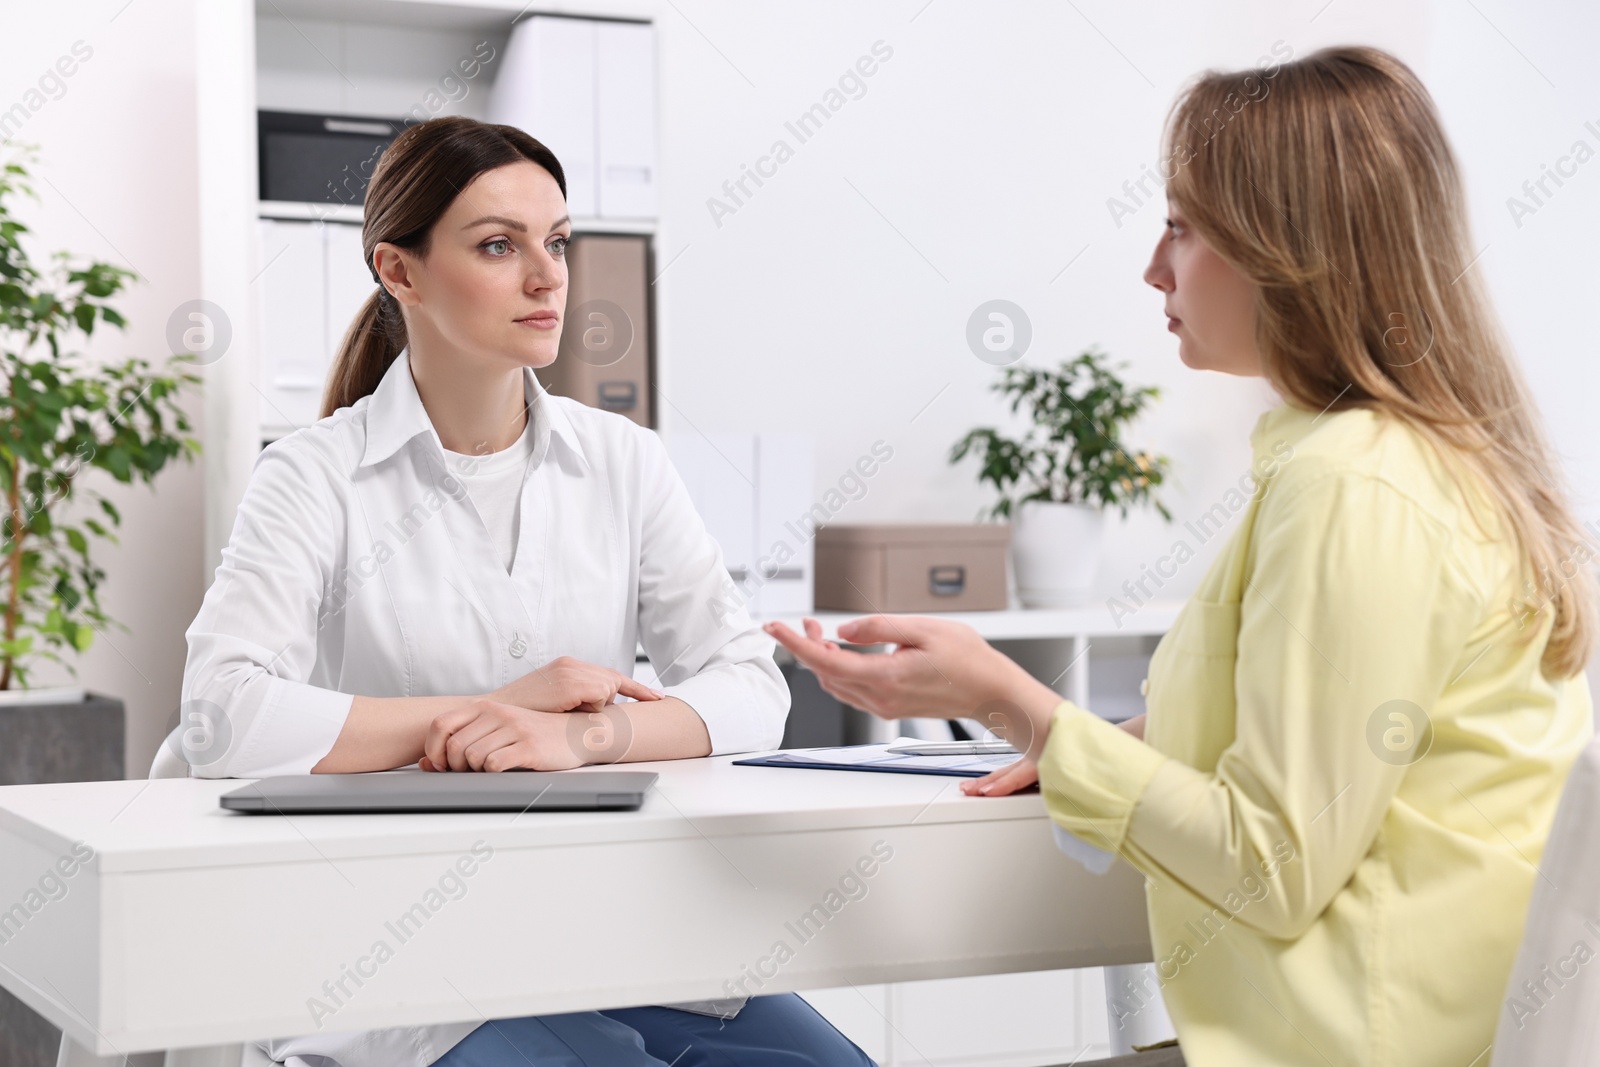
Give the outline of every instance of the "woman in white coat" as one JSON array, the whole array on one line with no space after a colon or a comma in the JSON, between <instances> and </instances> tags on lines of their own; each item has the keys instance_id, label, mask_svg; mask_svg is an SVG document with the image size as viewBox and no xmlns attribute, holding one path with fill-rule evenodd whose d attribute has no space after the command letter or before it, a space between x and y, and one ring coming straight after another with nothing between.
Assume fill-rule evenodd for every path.
<instances>
[{"instance_id":1,"label":"woman in white coat","mask_svg":"<svg viewBox=\"0 0 1600 1067\"><path fill-rule=\"evenodd\" d=\"M626 419L544 392L532 372L556 359L567 295L565 178L557 159L523 131L452 116L407 128L380 157L366 195L362 246L378 288L343 338L318 422L272 444L260 453L216 577L188 634L185 706L209 706L218 727L214 749L190 758L195 774L213 777L376 771L418 764L425 771L490 771L694 757L777 746L788 709L788 690L772 659L774 645L739 607L719 549L707 533L656 435ZM326 1067L488 1067L497 1063L578 1066L870 1064L869 1059L796 996L360 1032L318 1033L264 1044L275 1060ZM659 671L659 691L630 677L638 643Z\"/></svg>"}]
</instances>

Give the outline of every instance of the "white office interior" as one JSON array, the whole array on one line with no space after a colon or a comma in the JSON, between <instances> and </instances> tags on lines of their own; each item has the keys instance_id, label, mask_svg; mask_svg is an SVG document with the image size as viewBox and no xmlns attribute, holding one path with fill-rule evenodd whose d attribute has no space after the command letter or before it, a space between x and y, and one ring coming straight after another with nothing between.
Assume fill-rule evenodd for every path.
<instances>
[{"instance_id":1,"label":"white office interior","mask_svg":"<svg viewBox=\"0 0 1600 1067\"><path fill-rule=\"evenodd\" d=\"M1152 171L1166 107L1193 73L1346 42L1380 45L1407 60L1432 90L1464 170L1481 271L1537 397L1583 518L1600 520L1600 445L1589 400L1600 391L1600 344L1586 322L1600 278L1590 236L1600 231L1600 163L1582 166L1529 211L1526 189L1582 139L1600 148L1600 76L1589 53L1600 18L1593 8L1443 0L1221 0L1203 5L909 0L748 5L697 0L96 0L68 5L0 5L0 118L7 142L39 145L38 194L22 212L42 249L67 248L138 272L120 302L129 330L97 332L84 349L92 358L164 357L173 309L201 299L224 314L232 339L190 401L202 455L164 470L153 486L105 486L123 515L119 544L101 547L107 611L120 622L77 659L77 677L47 666L34 684L78 684L126 704L125 777L141 780L177 718L187 629L216 566L261 446L315 420L330 356L373 281L361 259L359 184L337 204L261 197L259 111L402 120L457 114L520 125L550 145L566 166L575 234L635 237L646 251L650 416L731 564L753 569L784 525L827 499L828 522L843 524L973 523L995 500L970 463L950 463L950 446L971 428L1011 419L990 389L997 370L967 343L969 317L988 300L1012 301L1032 325L1028 362L1053 363L1095 346L1162 394L1133 429L1140 444L1171 458L1167 522L1147 507L1109 516L1090 595L1078 611L1024 608L1015 594L979 628L1037 675L1110 719L1136 715L1149 651L1224 539L1185 533L1250 467L1249 428L1276 400L1262 381L1191 372L1179 363L1155 293L1139 278L1162 227L1164 202ZM1113 1054L1102 967L1009 971L996 966L963 976L865 981L802 993L878 1063L1024 1067ZM751 598L757 616L795 618L812 610L813 545L804 544ZM1152 584L1151 569L1183 537L1194 557ZM35 91L62 56L77 56L73 72ZM916 921L984 925L983 911ZM1108 626L1113 600L1139 609Z\"/></svg>"}]
</instances>

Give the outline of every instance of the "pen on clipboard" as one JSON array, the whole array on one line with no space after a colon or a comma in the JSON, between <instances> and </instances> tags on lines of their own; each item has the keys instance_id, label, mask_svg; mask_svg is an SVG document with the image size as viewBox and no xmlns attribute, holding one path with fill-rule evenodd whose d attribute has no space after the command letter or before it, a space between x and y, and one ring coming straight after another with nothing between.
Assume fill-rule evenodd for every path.
<instances>
[{"instance_id":1,"label":"pen on clipboard","mask_svg":"<svg viewBox=\"0 0 1600 1067\"><path fill-rule=\"evenodd\" d=\"M1012 745L1003 741L953 741L949 742L927 742L905 743L894 745L886 749L886 753L922 756L964 755L1000 755L1021 754Z\"/></svg>"}]
</instances>

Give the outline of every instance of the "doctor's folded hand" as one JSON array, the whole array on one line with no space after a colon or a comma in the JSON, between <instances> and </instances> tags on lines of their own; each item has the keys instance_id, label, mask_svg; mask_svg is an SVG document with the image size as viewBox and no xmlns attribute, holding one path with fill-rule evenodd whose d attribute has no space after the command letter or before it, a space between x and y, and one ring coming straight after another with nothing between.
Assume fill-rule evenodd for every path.
<instances>
[{"instance_id":1,"label":"doctor's folded hand","mask_svg":"<svg viewBox=\"0 0 1600 1067\"><path fill-rule=\"evenodd\" d=\"M611 669L563 656L493 692L438 715L430 724L419 765L425 771L498 771L522 768L545 770L571 769L592 762L614 762L597 757L595 737L614 739L618 734L615 722L575 723L568 715L600 716L619 694L640 701L662 700L665 694ZM574 745L575 736L584 741Z\"/></svg>"},{"instance_id":2,"label":"doctor's folded hand","mask_svg":"<svg viewBox=\"0 0 1600 1067\"><path fill-rule=\"evenodd\" d=\"M1030 786L1038 779L1037 760L1047 738L1051 715L1063 698L990 645L969 626L948 620L916 616L872 615L840 624L838 637L853 645L892 644L896 649L886 654L860 654L823 638L820 624L813 618L804 619L804 637L782 622L766 622L763 629L815 673L823 690L849 705L887 719L911 717L971 718L1003 737L1024 754L1018 761L992 774L961 784L967 794L1002 795Z\"/></svg>"}]
</instances>

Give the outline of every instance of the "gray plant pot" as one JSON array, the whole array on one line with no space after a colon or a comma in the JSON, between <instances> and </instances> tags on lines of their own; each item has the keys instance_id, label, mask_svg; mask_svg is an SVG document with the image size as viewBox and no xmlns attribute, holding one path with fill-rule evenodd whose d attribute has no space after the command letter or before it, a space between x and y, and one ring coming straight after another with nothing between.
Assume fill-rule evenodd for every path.
<instances>
[{"instance_id":1,"label":"gray plant pot","mask_svg":"<svg viewBox=\"0 0 1600 1067\"><path fill-rule=\"evenodd\" d=\"M0 785L119 780L124 778L125 734L124 704L117 698L92 693L81 703L0 706ZM61 1032L4 990L0 990L0 1063L8 1067L55 1067Z\"/></svg>"},{"instance_id":2,"label":"gray plant pot","mask_svg":"<svg viewBox=\"0 0 1600 1067\"><path fill-rule=\"evenodd\" d=\"M125 743L125 712L122 700L91 692L82 703L0 706L0 785L119 780L124 779Z\"/></svg>"}]
</instances>

